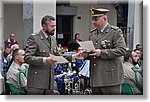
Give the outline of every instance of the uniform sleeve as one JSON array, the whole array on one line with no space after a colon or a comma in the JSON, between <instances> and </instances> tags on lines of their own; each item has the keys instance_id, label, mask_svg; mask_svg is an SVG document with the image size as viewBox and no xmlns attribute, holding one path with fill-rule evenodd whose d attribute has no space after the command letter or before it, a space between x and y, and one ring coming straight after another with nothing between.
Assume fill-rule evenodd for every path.
<instances>
[{"instance_id":1,"label":"uniform sleeve","mask_svg":"<svg viewBox=\"0 0 150 102\"><path fill-rule=\"evenodd\" d=\"M20 74L21 87L23 87L27 86L27 79L23 73Z\"/></svg>"},{"instance_id":2,"label":"uniform sleeve","mask_svg":"<svg viewBox=\"0 0 150 102\"><path fill-rule=\"evenodd\" d=\"M134 71L130 68L124 65L124 69L123 67L125 77L126 77L131 80L135 82L135 75Z\"/></svg>"},{"instance_id":3,"label":"uniform sleeve","mask_svg":"<svg viewBox=\"0 0 150 102\"><path fill-rule=\"evenodd\" d=\"M142 75L139 72L134 72L133 70L127 67L124 67L124 73L127 78L134 82L136 84L139 83L141 87L143 87L143 78ZM136 80L135 74L137 75L137 80ZM136 82L137 81L137 82Z\"/></svg>"},{"instance_id":4,"label":"uniform sleeve","mask_svg":"<svg viewBox=\"0 0 150 102\"><path fill-rule=\"evenodd\" d=\"M26 63L30 64L31 65L43 65L44 64L43 61L43 57L39 56L35 56L35 54L37 49L37 45L33 36L32 35L28 38L25 51L25 58L24 58Z\"/></svg>"},{"instance_id":5,"label":"uniform sleeve","mask_svg":"<svg viewBox=\"0 0 150 102\"><path fill-rule=\"evenodd\" d=\"M121 30L117 30L115 34L114 34L112 38L113 40L113 48L109 49L101 49L101 54L100 58L103 59L113 59L117 57L123 56L124 55L126 51L126 47L122 32Z\"/></svg>"},{"instance_id":6,"label":"uniform sleeve","mask_svg":"<svg viewBox=\"0 0 150 102\"><path fill-rule=\"evenodd\" d=\"M143 78L139 72L135 73L137 74L137 80L141 87L143 87Z\"/></svg>"}]
</instances>

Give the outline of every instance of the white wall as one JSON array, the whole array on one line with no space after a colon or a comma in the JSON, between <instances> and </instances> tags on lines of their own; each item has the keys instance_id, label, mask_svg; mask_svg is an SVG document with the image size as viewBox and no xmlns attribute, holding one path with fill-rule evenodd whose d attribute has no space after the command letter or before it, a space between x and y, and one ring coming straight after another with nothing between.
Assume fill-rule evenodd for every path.
<instances>
[{"instance_id":1,"label":"white wall","mask_svg":"<svg viewBox=\"0 0 150 102\"><path fill-rule=\"evenodd\" d=\"M3 32L3 5L1 0L0 3L0 43L2 46L2 42Z\"/></svg>"},{"instance_id":2,"label":"white wall","mask_svg":"<svg viewBox=\"0 0 150 102\"><path fill-rule=\"evenodd\" d=\"M38 32L41 28L41 21L42 17L46 15L50 15L56 17L56 6L55 2L57 1L52 0L43 1L45 0L38 1L34 0L33 9L33 32Z\"/></svg>"},{"instance_id":3,"label":"white wall","mask_svg":"<svg viewBox=\"0 0 150 102\"><path fill-rule=\"evenodd\" d=\"M1 9L3 9L1 0L0 2L0 48L2 45L2 33L3 21L3 10ZM0 60L1 58L1 52L0 54ZM0 65L0 71L1 69L1 63ZM1 72L0 75L1 77Z\"/></svg>"},{"instance_id":4,"label":"white wall","mask_svg":"<svg viewBox=\"0 0 150 102\"><path fill-rule=\"evenodd\" d=\"M77 6L78 10L78 15L74 16L74 18L73 23L74 21L73 30L73 34L77 33L76 32L80 33L82 41L83 40L88 40L89 32L93 29L94 29L93 25L91 20L90 9L94 7L95 8L100 8L100 7L109 9L111 11L108 13L108 17L109 23L115 26L117 25L117 20L116 11L113 5L102 5L83 3L77 3L79 4L72 3L71 6ZM77 19L78 16L82 17L80 18L82 19Z\"/></svg>"},{"instance_id":5,"label":"white wall","mask_svg":"<svg viewBox=\"0 0 150 102\"><path fill-rule=\"evenodd\" d=\"M23 25L22 27L23 23L23 15L22 10L23 12L23 8L22 4L18 3L6 3L8 4L3 4L4 10L4 23L3 21L4 27L4 32L2 33L4 36L4 40L8 39L11 33L14 33L15 34L15 38L18 42L21 48L23 44L23 27L22 29Z\"/></svg>"},{"instance_id":6,"label":"white wall","mask_svg":"<svg viewBox=\"0 0 150 102\"><path fill-rule=\"evenodd\" d=\"M140 43L141 45L143 43L142 39L143 37L142 26L143 28L142 19L143 21L142 17L143 15L141 11L142 6L141 8L140 5L141 7L140 2L136 2L135 5L135 10L134 23L134 35L133 44L133 48L137 47L136 46L136 44Z\"/></svg>"},{"instance_id":7,"label":"white wall","mask_svg":"<svg viewBox=\"0 0 150 102\"><path fill-rule=\"evenodd\" d=\"M74 16L73 23L74 21L73 28L73 34L78 33L76 32L80 33L82 41L83 40L87 40L88 38L89 33L90 29L90 15L89 11L90 5L79 4L77 5L73 5L75 6L79 6L77 7L78 11L78 15ZM77 17L81 17L81 19L77 19Z\"/></svg>"},{"instance_id":8,"label":"white wall","mask_svg":"<svg viewBox=\"0 0 150 102\"><path fill-rule=\"evenodd\" d=\"M2 46L2 41L3 43L2 38L2 34L3 30L2 32L3 26L3 5L1 1L0 2L0 46ZM2 68L0 63L0 95L3 91L3 79L1 73L1 68ZM1 51L0 53L0 59L1 59ZM0 60L0 61L1 61L1 60Z\"/></svg>"}]
</instances>

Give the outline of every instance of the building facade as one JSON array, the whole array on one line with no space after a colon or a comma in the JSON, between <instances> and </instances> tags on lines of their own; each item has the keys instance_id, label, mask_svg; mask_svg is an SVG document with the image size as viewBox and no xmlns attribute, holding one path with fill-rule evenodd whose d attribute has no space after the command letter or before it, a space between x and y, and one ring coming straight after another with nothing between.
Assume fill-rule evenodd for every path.
<instances>
[{"instance_id":1,"label":"building facade","mask_svg":"<svg viewBox=\"0 0 150 102\"><path fill-rule=\"evenodd\" d=\"M56 35L58 42L63 44L63 46L67 46L68 41L74 38L74 34L78 32L81 36L82 41L83 40L88 40L88 37L90 30L94 29L94 28L91 22L90 9L94 7L95 8L99 8L101 7L109 9L110 11L108 15L108 19L111 25L117 26L124 25L122 26L121 26L124 33L124 37L126 38L127 47L131 49L135 48L135 45L138 43L142 44L143 42L142 40L143 32L142 28L143 24L142 15L143 4L141 0L137 0L130 2L130 0L125 2L118 2L115 0L110 0L110 2L105 2L102 0L89 0L88 3L84 2L83 1L83 0L78 1L70 0L65 0L61 3L62 0L57 1L55 0L45 0L47 1L41 0L8 0L1 0L0 3L0 41L1 46L2 46L4 41L8 38L11 33L13 33L17 36L15 38L18 42L22 49L23 47L24 49L28 36L31 34L40 30L41 28L41 18L45 15L51 15L55 17L56 17L57 22L57 26ZM119 16L123 14L123 17ZM2 90L1 86L0 90ZM125 3L126 5L123 4ZM1 79L1 74L0 77Z\"/></svg>"}]
</instances>

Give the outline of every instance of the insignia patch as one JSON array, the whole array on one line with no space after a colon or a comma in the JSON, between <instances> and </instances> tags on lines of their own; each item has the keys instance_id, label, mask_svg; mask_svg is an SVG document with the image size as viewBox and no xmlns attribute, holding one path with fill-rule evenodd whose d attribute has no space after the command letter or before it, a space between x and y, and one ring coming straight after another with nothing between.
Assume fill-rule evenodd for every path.
<instances>
[{"instance_id":1,"label":"insignia patch","mask_svg":"<svg viewBox=\"0 0 150 102\"><path fill-rule=\"evenodd\" d=\"M117 30L118 28L119 27L113 26L111 26L112 29Z\"/></svg>"},{"instance_id":2,"label":"insignia patch","mask_svg":"<svg viewBox=\"0 0 150 102\"><path fill-rule=\"evenodd\" d=\"M91 33L97 29L94 29L89 32Z\"/></svg>"},{"instance_id":3,"label":"insignia patch","mask_svg":"<svg viewBox=\"0 0 150 102\"><path fill-rule=\"evenodd\" d=\"M30 34L33 35L37 35L34 33Z\"/></svg>"},{"instance_id":4,"label":"insignia patch","mask_svg":"<svg viewBox=\"0 0 150 102\"><path fill-rule=\"evenodd\" d=\"M91 8L91 14L94 15L94 12Z\"/></svg>"}]
</instances>

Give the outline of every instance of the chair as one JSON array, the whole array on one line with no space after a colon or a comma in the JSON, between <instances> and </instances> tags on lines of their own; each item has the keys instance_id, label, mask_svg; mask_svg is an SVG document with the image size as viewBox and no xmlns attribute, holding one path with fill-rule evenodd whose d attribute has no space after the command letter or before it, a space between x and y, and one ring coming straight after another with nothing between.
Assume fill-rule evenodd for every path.
<instances>
[{"instance_id":1,"label":"chair","mask_svg":"<svg viewBox=\"0 0 150 102\"><path fill-rule=\"evenodd\" d=\"M133 87L131 87L133 86L128 83L123 83L121 87L121 94L124 95L135 95L135 92Z\"/></svg>"}]
</instances>

